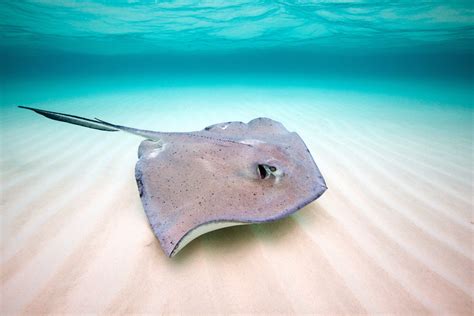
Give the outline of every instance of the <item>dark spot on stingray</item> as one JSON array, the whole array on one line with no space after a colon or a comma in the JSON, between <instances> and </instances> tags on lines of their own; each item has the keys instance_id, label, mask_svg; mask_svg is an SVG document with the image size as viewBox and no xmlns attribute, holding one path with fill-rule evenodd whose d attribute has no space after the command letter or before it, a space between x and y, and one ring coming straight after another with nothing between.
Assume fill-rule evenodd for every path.
<instances>
[{"instance_id":1,"label":"dark spot on stingray","mask_svg":"<svg viewBox=\"0 0 474 316\"><path fill-rule=\"evenodd\" d=\"M136 182L143 206L151 227L165 253L169 256L176 254L189 242L203 233L224 227L239 224L260 223L282 218L291 214L321 196L327 188L325 182L308 149L298 134L289 132L281 123L267 118L254 119L246 124L241 122L230 122L208 126L202 131L179 133L150 131L112 124L98 119L89 119L73 115L24 107L53 120L109 132L124 131L147 139L140 146L140 156L135 169ZM196 164L195 160L207 158L207 163ZM184 191L188 193L183 195L177 192ZM212 201L212 203L202 203L202 201Z\"/></svg>"}]
</instances>

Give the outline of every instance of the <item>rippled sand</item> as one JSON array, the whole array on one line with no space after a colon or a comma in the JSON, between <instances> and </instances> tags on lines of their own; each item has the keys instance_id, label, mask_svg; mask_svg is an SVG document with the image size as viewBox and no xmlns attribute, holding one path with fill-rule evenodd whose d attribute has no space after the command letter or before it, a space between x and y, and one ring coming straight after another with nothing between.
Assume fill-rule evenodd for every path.
<instances>
[{"instance_id":1,"label":"rippled sand","mask_svg":"<svg viewBox=\"0 0 474 316\"><path fill-rule=\"evenodd\" d=\"M288 129L297 131L306 142L327 181L329 189L320 199L288 218L269 224L233 227L207 234L192 242L172 260L164 255L150 229L141 205L134 179L134 167L139 139L131 135L94 131L50 121L9 105L3 106L1 116L1 314L64 313L334 313L446 313L467 314L472 312L473 293L472 108L434 98L423 100L410 96L340 90L295 88L236 88L200 88L180 87L88 95L32 102L27 105L109 120L119 124L166 131L196 130L220 121L237 120L247 121L258 116L267 116L283 122Z\"/></svg>"}]
</instances>

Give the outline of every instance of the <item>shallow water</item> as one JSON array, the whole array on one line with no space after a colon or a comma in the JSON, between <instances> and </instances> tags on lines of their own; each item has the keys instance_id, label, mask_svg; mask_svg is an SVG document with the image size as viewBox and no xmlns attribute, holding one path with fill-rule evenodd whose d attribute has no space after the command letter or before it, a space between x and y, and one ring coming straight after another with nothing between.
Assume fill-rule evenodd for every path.
<instances>
[{"instance_id":1,"label":"shallow water","mask_svg":"<svg viewBox=\"0 0 474 316\"><path fill-rule=\"evenodd\" d=\"M1 54L0 156L1 192L1 310L5 313L160 313L401 313L469 313L472 309L473 110L473 10L471 2L431 1L419 4L378 2L304 1L209 2L107 1L48 1L0 2ZM144 216L132 174L140 140L131 135L95 131L48 120L16 107L22 105L106 120L118 124L160 131L190 131L223 121L248 121L261 115L278 120L304 138L330 188L321 198L282 222L226 229L196 239L171 261L162 254Z\"/></svg>"}]
</instances>

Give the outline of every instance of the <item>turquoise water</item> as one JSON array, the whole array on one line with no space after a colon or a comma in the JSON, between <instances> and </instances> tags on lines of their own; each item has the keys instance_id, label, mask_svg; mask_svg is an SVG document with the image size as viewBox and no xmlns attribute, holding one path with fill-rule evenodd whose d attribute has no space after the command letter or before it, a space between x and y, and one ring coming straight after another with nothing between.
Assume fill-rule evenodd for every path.
<instances>
[{"instance_id":1,"label":"turquoise water","mask_svg":"<svg viewBox=\"0 0 474 316\"><path fill-rule=\"evenodd\" d=\"M2 59L2 74L8 76L23 75L28 76L104 74L134 74L245 73L254 72L272 74L302 73L312 75L333 75L338 73L365 76L395 75L444 76L470 78L472 71L472 56L474 32L473 15L474 10L471 1L425 1L418 3L403 1L395 3L384 1L148 1L102 1L42 0L38 1L1 1L0 6L0 19Z\"/></svg>"},{"instance_id":2,"label":"turquoise water","mask_svg":"<svg viewBox=\"0 0 474 316\"><path fill-rule=\"evenodd\" d=\"M322 50L333 53L335 49L347 54L347 49L366 50L376 48L384 50L399 49L416 51L430 46L443 46L447 49L462 49L472 45L473 29L472 21L473 7L471 1L426 1L414 3L410 1L239 1L104 1L41 0L37 1L2 1L0 12L2 31L2 44L51 49L75 53L80 52L91 54L100 53L108 55L119 53L198 52L234 52L239 49L271 49L292 48Z\"/></svg>"}]
</instances>

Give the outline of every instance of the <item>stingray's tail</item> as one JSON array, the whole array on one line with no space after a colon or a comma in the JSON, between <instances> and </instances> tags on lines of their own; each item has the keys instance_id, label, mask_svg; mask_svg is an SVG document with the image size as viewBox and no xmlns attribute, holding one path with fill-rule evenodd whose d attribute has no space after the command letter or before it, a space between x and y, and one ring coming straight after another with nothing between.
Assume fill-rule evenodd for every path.
<instances>
[{"instance_id":1,"label":"stingray's tail","mask_svg":"<svg viewBox=\"0 0 474 316\"><path fill-rule=\"evenodd\" d=\"M99 130L112 132L119 131L123 131L140 136L151 139L155 140L159 140L162 133L151 131L138 129L117 125L112 124L98 119L90 119L78 116L56 112L44 110L29 107L21 106L17 106L20 108L31 110L37 113L50 119L64 122L72 124Z\"/></svg>"}]
</instances>

